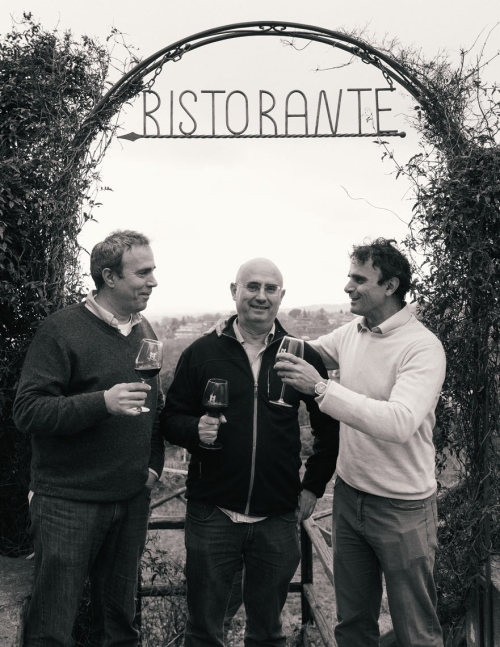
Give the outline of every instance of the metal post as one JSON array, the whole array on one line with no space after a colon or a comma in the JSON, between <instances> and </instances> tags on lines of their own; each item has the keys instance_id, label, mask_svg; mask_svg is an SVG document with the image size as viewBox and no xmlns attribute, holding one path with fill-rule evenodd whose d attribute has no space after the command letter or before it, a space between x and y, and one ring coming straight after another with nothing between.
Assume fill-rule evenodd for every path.
<instances>
[{"instance_id":1,"label":"metal post","mask_svg":"<svg viewBox=\"0 0 500 647\"><path fill-rule=\"evenodd\" d=\"M300 529L301 537L301 602L302 624L305 625L311 623L313 620L313 616L307 599L304 590L304 584L313 584L313 557L312 544L308 534L301 523Z\"/></svg>"},{"instance_id":2,"label":"metal post","mask_svg":"<svg viewBox=\"0 0 500 647\"><path fill-rule=\"evenodd\" d=\"M134 621L136 627L139 631L139 646L142 645L142 579L141 570L139 567L138 575L138 579L136 599L136 612L135 616Z\"/></svg>"}]
</instances>

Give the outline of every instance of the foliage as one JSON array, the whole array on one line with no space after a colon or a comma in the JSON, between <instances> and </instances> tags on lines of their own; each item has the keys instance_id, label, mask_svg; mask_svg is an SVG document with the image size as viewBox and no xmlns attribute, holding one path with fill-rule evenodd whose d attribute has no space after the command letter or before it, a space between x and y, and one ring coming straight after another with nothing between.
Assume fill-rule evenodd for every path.
<instances>
[{"instance_id":1,"label":"foliage","mask_svg":"<svg viewBox=\"0 0 500 647\"><path fill-rule=\"evenodd\" d=\"M77 237L85 221L92 217L93 196L98 178L97 168L115 128L112 117L122 104L115 103L97 120L85 119L106 90L112 52L85 36L77 43L70 33L46 32L26 13L22 22L0 41L0 205L0 402L0 552L7 553L23 550L28 483L29 442L25 436L14 429L12 422L12 404L22 360L37 323L51 312L79 299L82 293Z\"/></svg>"},{"instance_id":2,"label":"foliage","mask_svg":"<svg viewBox=\"0 0 500 647\"><path fill-rule=\"evenodd\" d=\"M156 535L149 533L146 547L143 557L142 577L153 584L169 585L180 590L181 593L167 596L142 598L142 622L141 641L144 646L151 646L175 644L183 635L187 613L186 602L184 588L185 584L184 580L183 565L179 560L170 556L169 552L161 546Z\"/></svg>"},{"instance_id":3,"label":"foliage","mask_svg":"<svg viewBox=\"0 0 500 647\"><path fill-rule=\"evenodd\" d=\"M460 465L459 482L451 491L443 491L440 501L439 551L437 557L437 581L440 592L440 615L448 632L452 634L463 618L468 596L480 575L487 570L491 553L499 551L500 482L498 471L499 438L498 433L499 298L500 164L500 87L494 83L489 85L482 78L486 64L482 50L474 61L468 62L471 52L462 51L460 65L456 69L444 56L429 62L411 51L398 52L397 57L410 77L417 80L419 104L413 124L423 136L420 153L398 168L398 175L403 174L413 182L415 201L406 247L415 258L419 257L416 291L421 318L441 339L447 355L447 375L438 410L436 442L440 472L451 459ZM385 154L392 155L383 143Z\"/></svg>"}]
</instances>

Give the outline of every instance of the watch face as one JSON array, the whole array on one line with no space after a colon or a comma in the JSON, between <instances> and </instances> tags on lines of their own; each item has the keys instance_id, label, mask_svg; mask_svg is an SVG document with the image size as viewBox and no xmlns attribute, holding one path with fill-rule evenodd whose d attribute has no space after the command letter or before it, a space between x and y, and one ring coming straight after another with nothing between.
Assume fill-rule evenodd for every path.
<instances>
[{"instance_id":1,"label":"watch face","mask_svg":"<svg viewBox=\"0 0 500 647\"><path fill-rule=\"evenodd\" d=\"M324 394L327 388L327 384L323 383L324 382L320 382L315 385L315 392L317 395L321 395Z\"/></svg>"}]
</instances>

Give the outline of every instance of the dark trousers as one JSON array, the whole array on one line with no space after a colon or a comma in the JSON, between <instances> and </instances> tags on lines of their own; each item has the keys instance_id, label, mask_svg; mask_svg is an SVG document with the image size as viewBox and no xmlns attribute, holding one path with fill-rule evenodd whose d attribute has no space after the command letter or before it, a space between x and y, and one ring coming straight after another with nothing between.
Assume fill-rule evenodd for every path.
<instances>
[{"instance_id":1,"label":"dark trousers","mask_svg":"<svg viewBox=\"0 0 500 647\"><path fill-rule=\"evenodd\" d=\"M289 584L299 563L300 555L295 513L271 517L255 523L233 523L224 512L214 506L189 501L187 508L185 540L188 617L185 636L185 647L223 646L223 624L235 576L244 565L243 598L246 615L245 646L284 646L286 642L281 623L281 612L285 603Z\"/></svg>"},{"instance_id":2,"label":"dark trousers","mask_svg":"<svg viewBox=\"0 0 500 647\"><path fill-rule=\"evenodd\" d=\"M27 616L24 647L66 647L73 644L71 636L86 578L90 575L93 616L92 644L101 647L115 645L135 647L138 643L138 632L134 624L138 569L146 538L150 498L150 492L145 489L131 499L114 503L98 503L75 501L35 494L30 505L31 526L35 552L35 570L33 590Z\"/></svg>"},{"instance_id":3,"label":"dark trousers","mask_svg":"<svg viewBox=\"0 0 500 647\"><path fill-rule=\"evenodd\" d=\"M334 575L337 606L337 623L335 636L339 647L379 647L378 621L382 594L382 572L385 579L389 605L395 636L399 647L442 647L443 643L440 625L436 613L436 593L433 576L434 558L437 541L436 530L437 515L435 494L425 499L413 501L379 497L356 490L337 477L334 494L333 515Z\"/></svg>"}]
</instances>

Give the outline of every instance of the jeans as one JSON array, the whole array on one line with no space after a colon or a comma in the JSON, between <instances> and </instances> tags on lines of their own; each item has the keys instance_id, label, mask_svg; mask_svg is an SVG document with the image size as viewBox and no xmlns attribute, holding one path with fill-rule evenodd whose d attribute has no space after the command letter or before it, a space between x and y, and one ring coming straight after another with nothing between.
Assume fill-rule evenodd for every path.
<instances>
[{"instance_id":1,"label":"jeans","mask_svg":"<svg viewBox=\"0 0 500 647\"><path fill-rule=\"evenodd\" d=\"M246 613L245 646L284 646L286 642L281 623L281 613L287 597L288 587L298 565L300 558L296 518L294 511L280 516L272 516L256 523L234 523L216 506L189 501L187 508L185 536L188 617L185 636L185 647L223 646L223 622L230 598L235 576L244 564L243 591L243 601Z\"/></svg>"},{"instance_id":2,"label":"jeans","mask_svg":"<svg viewBox=\"0 0 500 647\"><path fill-rule=\"evenodd\" d=\"M135 647L138 643L139 633L134 625L138 570L146 538L150 498L149 490L145 489L129 500L110 503L76 501L35 494L30 505L31 526L35 552L35 571L32 595L27 615L24 647L65 647L73 644L71 636L86 578L90 578L93 622L91 644L100 647L115 645Z\"/></svg>"},{"instance_id":3,"label":"jeans","mask_svg":"<svg viewBox=\"0 0 500 647\"><path fill-rule=\"evenodd\" d=\"M380 497L356 490L337 477L334 494L333 515L334 576L337 606L337 623L335 636L339 647L379 647L378 621L382 594L382 571L385 579L390 612L398 647L443 647L442 634L436 611L436 593L433 576L434 559L437 542L436 521L437 515L435 494L425 499L412 501Z\"/></svg>"}]
</instances>

